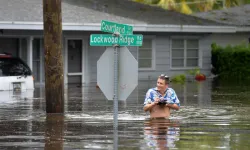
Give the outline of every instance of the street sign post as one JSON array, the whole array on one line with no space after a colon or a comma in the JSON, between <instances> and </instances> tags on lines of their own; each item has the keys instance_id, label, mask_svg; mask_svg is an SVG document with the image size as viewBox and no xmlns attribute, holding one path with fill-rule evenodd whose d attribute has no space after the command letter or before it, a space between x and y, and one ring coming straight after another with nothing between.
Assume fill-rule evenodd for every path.
<instances>
[{"instance_id":1,"label":"street sign post","mask_svg":"<svg viewBox=\"0 0 250 150\"><path fill-rule=\"evenodd\" d=\"M121 24L117 23L104 20L102 20L101 25L101 31L111 33L116 33L123 34L132 35L133 33L133 26L128 25L124 24Z\"/></svg>"},{"instance_id":2,"label":"street sign post","mask_svg":"<svg viewBox=\"0 0 250 150\"><path fill-rule=\"evenodd\" d=\"M113 46L106 49L106 50L100 58L97 63L97 83L107 99L114 101L113 105L114 113L114 141L116 141L115 131L117 131L118 125L118 100L126 100L127 98L132 92L138 84L138 63L137 61L130 52L125 46L142 46L143 42L143 36L139 34L140 35L133 35L133 27L125 24L121 24L104 20L102 20L101 25L101 31L113 34L91 34L90 39L90 46Z\"/></svg>"},{"instance_id":3,"label":"street sign post","mask_svg":"<svg viewBox=\"0 0 250 150\"><path fill-rule=\"evenodd\" d=\"M125 35L115 36L111 34L91 34L90 39L90 45L93 46L114 46L112 45L116 44L120 46L142 46L143 40L143 36L139 34L137 35Z\"/></svg>"}]
</instances>

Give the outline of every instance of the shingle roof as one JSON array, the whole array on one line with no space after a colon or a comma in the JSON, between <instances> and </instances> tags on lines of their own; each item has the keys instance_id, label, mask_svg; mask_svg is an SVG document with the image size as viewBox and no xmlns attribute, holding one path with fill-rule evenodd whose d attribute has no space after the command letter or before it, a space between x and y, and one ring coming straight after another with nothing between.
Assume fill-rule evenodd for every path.
<instances>
[{"instance_id":1,"label":"shingle roof","mask_svg":"<svg viewBox=\"0 0 250 150\"><path fill-rule=\"evenodd\" d=\"M221 23L225 23L229 25L244 26L250 26L250 4L245 4L247 5L242 5L237 7L227 8L229 9L217 10L207 12L199 13L195 14L195 16L214 21Z\"/></svg>"},{"instance_id":2,"label":"shingle roof","mask_svg":"<svg viewBox=\"0 0 250 150\"><path fill-rule=\"evenodd\" d=\"M99 23L103 20L108 20L122 23L131 24L157 24L180 25L219 25L223 24L192 16L190 16L171 11L164 10L160 8L141 4L137 3L127 0L62 0L62 14L64 23ZM43 17L42 0L0 0L0 21L12 21L35 22L42 22Z\"/></svg>"}]
</instances>

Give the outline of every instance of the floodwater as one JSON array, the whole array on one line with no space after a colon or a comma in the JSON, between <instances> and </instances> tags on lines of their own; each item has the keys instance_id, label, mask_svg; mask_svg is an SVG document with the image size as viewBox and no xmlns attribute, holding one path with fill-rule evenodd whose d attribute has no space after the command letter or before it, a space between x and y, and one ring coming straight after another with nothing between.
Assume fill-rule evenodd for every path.
<instances>
[{"instance_id":1,"label":"floodwater","mask_svg":"<svg viewBox=\"0 0 250 150\"><path fill-rule=\"evenodd\" d=\"M119 101L118 129L113 128L113 102L106 100L101 91L94 84L81 88L72 85L65 92L65 115L46 115L45 110L44 88L38 88L33 91L28 91L20 93L4 92L0 92L0 149L11 149L26 150L41 149L52 150L85 149L94 150L92 149L109 150L113 149L130 150L165 149L227 149L242 150L249 149L250 145L249 141L250 135L250 86L242 86L213 84L209 81L199 83L188 83L184 85L170 84L176 91L181 102L181 109L178 111L172 111L172 115L170 119L149 120L149 114L142 111L144 96L148 88L155 86L155 82L139 82L139 85L126 101Z\"/></svg>"}]
</instances>

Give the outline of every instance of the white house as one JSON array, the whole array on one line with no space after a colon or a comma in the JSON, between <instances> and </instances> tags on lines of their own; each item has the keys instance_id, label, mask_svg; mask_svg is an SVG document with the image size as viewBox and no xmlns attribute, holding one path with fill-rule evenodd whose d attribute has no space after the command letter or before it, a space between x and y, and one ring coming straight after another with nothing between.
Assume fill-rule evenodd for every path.
<instances>
[{"instance_id":1,"label":"white house","mask_svg":"<svg viewBox=\"0 0 250 150\"><path fill-rule=\"evenodd\" d=\"M62 0L63 32L63 49L65 77L65 84L72 83L83 83L96 82L97 70L97 61L104 51L106 47L92 47L89 43L90 34L100 33L100 24L102 19L134 26L134 34L143 34L144 38L142 47L128 47L131 52L138 61L139 67L139 80L151 78L156 78L160 73L165 73L171 76L176 74L183 73L187 70L199 67L204 74L210 76L211 56L211 43L215 41L223 41L224 38L230 40L236 41L235 34L242 35L242 28L217 22L199 18L161 9L156 7L148 6L127 0L83 0ZM44 71L43 67L44 63L43 46L43 17L42 0L0 0L0 52L8 52L25 60L32 70L35 77L35 81L40 84L44 84Z\"/></svg>"}]
</instances>

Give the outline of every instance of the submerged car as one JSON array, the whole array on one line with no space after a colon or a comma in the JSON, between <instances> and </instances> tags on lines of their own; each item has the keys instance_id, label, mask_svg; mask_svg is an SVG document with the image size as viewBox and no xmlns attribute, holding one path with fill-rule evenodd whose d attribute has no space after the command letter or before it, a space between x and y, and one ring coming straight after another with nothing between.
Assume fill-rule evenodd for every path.
<instances>
[{"instance_id":1,"label":"submerged car","mask_svg":"<svg viewBox=\"0 0 250 150\"><path fill-rule=\"evenodd\" d=\"M21 59L18 57L14 57L8 54L0 54L0 91L11 90L16 91L29 90L33 90L34 88L34 79L32 75L32 72L28 65Z\"/></svg>"}]
</instances>

